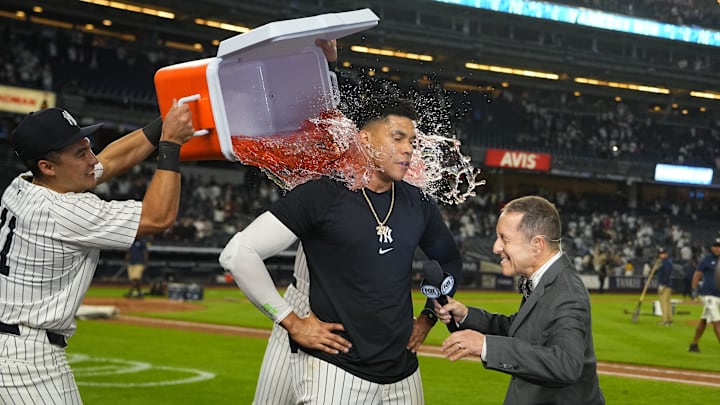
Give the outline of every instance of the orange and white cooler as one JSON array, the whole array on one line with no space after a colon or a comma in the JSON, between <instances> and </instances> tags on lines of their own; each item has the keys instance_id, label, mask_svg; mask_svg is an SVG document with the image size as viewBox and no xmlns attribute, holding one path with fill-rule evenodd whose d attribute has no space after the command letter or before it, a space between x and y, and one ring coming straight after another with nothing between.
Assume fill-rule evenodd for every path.
<instances>
[{"instance_id":1,"label":"orange and white cooler","mask_svg":"<svg viewBox=\"0 0 720 405\"><path fill-rule=\"evenodd\" d=\"M239 160L233 150L231 135L254 136L276 135L297 130L303 122L337 106L339 95L336 77L329 71L322 49L315 45L315 39L337 39L375 26L380 20L369 8L355 11L328 14L269 23L245 33L226 39L220 43L216 57L182 63L161 68L155 73L155 84L160 110L164 118L175 99L190 105L196 130L195 137L181 147L181 160Z\"/></svg>"}]
</instances>

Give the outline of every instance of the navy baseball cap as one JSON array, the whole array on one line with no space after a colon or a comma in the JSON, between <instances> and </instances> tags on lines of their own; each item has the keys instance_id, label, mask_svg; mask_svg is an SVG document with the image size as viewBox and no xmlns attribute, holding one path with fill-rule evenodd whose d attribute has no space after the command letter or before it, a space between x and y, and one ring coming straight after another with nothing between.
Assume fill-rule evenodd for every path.
<instances>
[{"instance_id":1,"label":"navy baseball cap","mask_svg":"<svg viewBox=\"0 0 720 405\"><path fill-rule=\"evenodd\" d=\"M17 156L24 160L41 158L49 152L59 150L80 140L92 134L101 127L103 123L82 127L78 126L77 122L69 112L60 108L49 108L30 113L21 121L11 134L11 144Z\"/></svg>"}]
</instances>

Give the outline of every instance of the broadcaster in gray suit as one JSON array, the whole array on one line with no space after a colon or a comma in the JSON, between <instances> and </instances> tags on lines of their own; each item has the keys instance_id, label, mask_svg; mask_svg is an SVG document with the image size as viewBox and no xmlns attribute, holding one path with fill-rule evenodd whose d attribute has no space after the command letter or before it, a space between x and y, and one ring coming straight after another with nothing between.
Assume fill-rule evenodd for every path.
<instances>
[{"instance_id":1,"label":"broadcaster in gray suit","mask_svg":"<svg viewBox=\"0 0 720 405\"><path fill-rule=\"evenodd\" d=\"M591 309L588 291L577 274L570 260L561 250L561 224L559 215L554 205L542 197L528 195L509 202L501 211L496 228L497 237L492 250L501 257L502 274L506 276L521 275L521 290L523 297L519 310L511 315L491 313L479 308L470 308L449 297L447 304L441 307L436 301L434 310L443 323L456 322L460 330L451 334L442 344L442 350L446 358L455 361L468 356L480 356L485 368L499 371L512 376L505 398L504 404L604 404L605 400L599 385L591 324Z\"/></svg>"}]
</instances>

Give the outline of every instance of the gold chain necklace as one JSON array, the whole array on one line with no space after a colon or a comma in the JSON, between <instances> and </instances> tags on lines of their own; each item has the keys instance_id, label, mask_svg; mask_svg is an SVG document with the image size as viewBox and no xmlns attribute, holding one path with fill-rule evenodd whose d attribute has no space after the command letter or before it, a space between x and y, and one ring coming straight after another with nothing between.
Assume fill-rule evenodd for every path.
<instances>
[{"instance_id":1,"label":"gold chain necklace","mask_svg":"<svg viewBox=\"0 0 720 405\"><path fill-rule=\"evenodd\" d=\"M376 228L377 234L379 236L388 235L391 230L391 227L385 225L389 218L392 212L394 205L394 199L395 195L394 188L394 181L391 186L391 201L389 209L383 221L381 222L374 208L372 203L367 195L364 186L361 190L364 197L378 225Z\"/></svg>"}]
</instances>

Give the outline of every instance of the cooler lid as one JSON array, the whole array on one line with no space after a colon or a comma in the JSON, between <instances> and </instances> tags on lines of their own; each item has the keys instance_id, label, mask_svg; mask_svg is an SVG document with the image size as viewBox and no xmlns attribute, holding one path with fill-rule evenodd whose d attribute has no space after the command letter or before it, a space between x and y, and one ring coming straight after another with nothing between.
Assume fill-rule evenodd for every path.
<instances>
[{"instance_id":1,"label":"cooler lid","mask_svg":"<svg viewBox=\"0 0 720 405\"><path fill-rule=\"evenodd\" d=\"M324 14L315 16L274 22L263 25L245 33L234 36L220 42L217 54L218 58L228 58L236 56L250 59L263 58L279 54L286 54L293 51L299 51L308 46L314 46L315 40L319 38L328 40L337 39L376 26L380 18L368 8L354 11Z\"/></svg>"}]
</instances>

